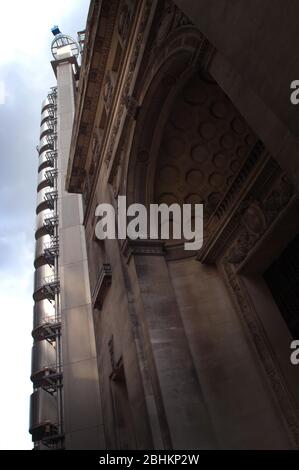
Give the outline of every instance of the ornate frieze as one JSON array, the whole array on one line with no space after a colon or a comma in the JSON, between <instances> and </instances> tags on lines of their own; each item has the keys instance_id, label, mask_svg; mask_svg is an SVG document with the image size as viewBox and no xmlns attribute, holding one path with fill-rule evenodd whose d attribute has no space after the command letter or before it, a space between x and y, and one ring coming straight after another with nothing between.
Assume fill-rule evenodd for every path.
<instances>
[{"instance_id":1,"label":"ornate frieze","mask_svg":"<svg viewBox=\"0 0 299 470\"><path fill-rule=\"evenodd\" d=\"M122 88L122 97L115 116L114 122L111 133L109 139L109 144L107 149L106 156L105 160L107 165L108 165L112 156L116 142L116 138L119 132L121 122L126 111L127 107L126 105L132 97L130 97L130 90L133 77L143 41L145 29L150 16L152 4L152 0L147 0L145 4L140 22L128 68L128 72L126 76L124 84Z\"/></svg>"},{"instance_id":2,"label":"ornate frieze","mask_svg":"<svg viewBox=\"0 0 299 470\"><path fill-rule=\"evenodd\" d=\"M130 260L133 255L145 256L165 256L164 242L160 240L134 240L126 239L122 246L122 250L123 254L127 261L127 264Z\"/></svg>"},{"instance_id":3,"label":"ornate frieze","mask_svg":"<svg viewBox=\"0 0 299 470\"><path fill-rule=\"evenodd\" d=\"M264 235L274 219L269 220L269 213L266 208L273 197L272 190L278 199L277 193L281 184L281 180L285 181L285 177L277 163L267 153L263 145L258 141L251 151L223 197L211 214L205 229L205 238L204 245L198 256L199 261L215 263L231 245L231 249L228 256L231 262L238 264L242 262L258 240ZM281 197L286 206L291 197L290 188L286 189L286 183L283 183L283 191L285 195ZM282 205L277 209L276 216L281 211Z\"/></svg>"},{"instance_id":4,"label":"ornate frieze","mask_svg":"<svg viewBox=\"0 0 299 470\"><path fill-rule=\"evenodd\" d=\"M285 207L287 206L294 194L294 189L292 183L283 173L280 177L265 199L261 201L249 202L245 210L240 214L239 219L241 228L237 237L229 251L227 257L227 262L237 265L244 261L252 249L266 232Z\"/></svg>"},{"instance_id":5,"label":"ornate frieze","mask_svg":"<svg viewBox=\"0 0 299 470\"><path fill-rule=\"evenodd\" d=\"M118 6L118 0L105 0L99 3L99 13L96 8L90 21L94 21L96 26L89 37L81 73L78 96L80 99L76 107L75 123L71 147L71 152L67 177L67 186L70 192L82 192L83 188L83 180L75 174L73 170L76 166L81 168L85 166L93 130L93 125L97 109L99 97L102 90L106 72L106 68L114 32Z\"/></svg>"},{"instance_id":6,"label":"ornate frieze","mask_svg":"<svg viewBox=\"0 0 299 470\"><path fill-rule=\"evenodd\" d=\"M114 88L114 82L112 78L111 71L107 72L104 82L103 93L103 97L107 112L109 112L112 103Z\"/></svg>"},{"instance_id":7,"label":"ornate frieze","mask_svg":"<svg viewBox=\"0 0 299 470\"><path fill-rule=\"evenodd\" d=\"M159 23L158 24L156 35L156 39L154 45L155 48L164 42L171 32L183 26L190 25L192 24L188 17L176 6L174 2L170 0L166 0L164 3Z\"/></svg>"},{"instance_id":8,"label":"ornate frieze","mask_svg":"<svg viewBox=\"0 0 299 470\"><path fill-rule=\"evenodd\" d=\"M133 7L135 2L129 1L131 2L125 1L123 1L121 6L117 24L117 28L118 34L122 44L124 45L128 38L129 33L130 29L130 25L132 20L133 14Z\"/></svg>"}]
</instances>

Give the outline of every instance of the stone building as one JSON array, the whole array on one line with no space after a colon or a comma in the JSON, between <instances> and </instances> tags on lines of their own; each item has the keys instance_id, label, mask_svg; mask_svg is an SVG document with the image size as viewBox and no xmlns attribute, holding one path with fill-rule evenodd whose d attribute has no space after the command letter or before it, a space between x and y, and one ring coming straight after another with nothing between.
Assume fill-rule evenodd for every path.
<instances>
[{"instance_id":1,"label":"stone building","mask_svg":"<svg viewBox=\"0 0 299 470\"><path fill-rule=\"evenodd\" d=\"M218 1L92 0L87 25L84 54L78 91L66 187L69 193L82 193L101 398L103 438L107 449L293 449L299 446L299 373L290 360L292 339L299 339L299 318L298 197L299 173L297 108L290 103L290 82L296 78L299 58L291 49L297 38L298 8L290 1ZM204 246L198 253L185 251L181 242L152 240L98 240L95 236L97 204L109 203L117 207L118 195L127 196L127 203L204 203Z\"/></svg>"}]
</instances>

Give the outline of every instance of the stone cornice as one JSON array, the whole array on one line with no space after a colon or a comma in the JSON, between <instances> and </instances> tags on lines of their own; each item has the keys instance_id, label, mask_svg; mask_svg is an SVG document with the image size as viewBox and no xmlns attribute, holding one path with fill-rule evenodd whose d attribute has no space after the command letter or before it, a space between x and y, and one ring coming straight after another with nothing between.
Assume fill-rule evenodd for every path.
<instances>
[{"instance_id":1,"label":"stone cornice","mask_svg":"<svg viewBox=\"0 0 299 470\"><path fill-rule=\"evenodd\" d=\"M124 65L119 72L119 76L117 82L114 93L113 101L106 123L100 147L100 154L90 191L89 203L86 208L85 215L85 220L89 217L90 201L92 201L96 186L95 183L97 181L102 164L104 161L108 169L108 176L112 171L113 162L112 154L114 155L121 139L122 133L125 127L124 122L131 115L129 103L132 103L133 97L129 94L130 90L134 88L140 65L143 57L144 49L149 32L156 7L157 0L146 0L138 2L138 6L131 29L129 43L125 50ZM84 178L83 173L80 177Z\"/></svg>"},{"instance_id":2,"label":"stone cornice","mask_svg":"<svg viewBox=\"0 0 299 470\"><path fill-rule=\"evenodd\" d=\"M93 0L90 9L87 26L88 34L87 42L84 53L83 62L81 70L79 87L77 99L73 133L66 182L66 189L70 192L82 192L82 186L85 164L92 135L93 125L95 118L98 103L106 71L106 67L111 45L115 23L119 4L119 0L104 0L101 2Z\"/></svg>"},{"instance_id":3,"label":"stone cornice","mask_svg":"<svg viewBox=\"0 0 299 470\"><path fill-rule=\"evenodd\" d=\"M162 240L139 239L135 240L125 239L122 245L122 252L128 264L132 256L165 256L165 244Z\"/></svg>"}]
</instances>

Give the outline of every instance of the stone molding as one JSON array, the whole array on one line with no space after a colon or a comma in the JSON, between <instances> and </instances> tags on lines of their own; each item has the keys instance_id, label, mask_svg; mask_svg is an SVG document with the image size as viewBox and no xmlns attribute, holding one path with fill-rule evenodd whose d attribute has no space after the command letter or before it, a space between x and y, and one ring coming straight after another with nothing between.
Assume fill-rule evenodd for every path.
<instances>
[{"instance_id":1,"label":"stone molding","mask_svg":"<svg viewBox=\"0 0 299 470\"><path fill-rule=\"evenodd\" d=\"M126 239L123 243L121 248L124 256L127 262L129 263L132 256L165 256L164 242L160 240L134 240Z\"/></svg>"},{"instance_id":2,"label":"stone molding","mask_svg":"<svg viewBox=\"0 0 299 470\"><path fill-rule=\"evenodd\" d=\"M106 263L103 264L98 276L98 278L92 296L92 303L94 308L101 310L105 298L112 281L112 272L110 264Z\"/></svg>"},{"instance_id":3,"label":"stone molding","mask_svg":"<svg viewBox=\"0 0 299 470\"><path fill-rule=\"evenodd\" d=\"M244 322L249 332L259 359L269 383L272 394L280 410L289 436L295 449L299 449L299 420L298 411L279 366L274 352L268 340L267 335L256 311L252 303L242 280L233 265L226 260L220 266L220 267L233 302L236 307L240 317Z\"/></svg>"}]
</instances>

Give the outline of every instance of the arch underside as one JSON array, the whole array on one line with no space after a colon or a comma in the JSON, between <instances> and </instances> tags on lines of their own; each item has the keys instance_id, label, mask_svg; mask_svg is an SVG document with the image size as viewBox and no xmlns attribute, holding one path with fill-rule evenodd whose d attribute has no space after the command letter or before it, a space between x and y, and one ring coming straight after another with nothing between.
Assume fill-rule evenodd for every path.
<instances>
[{"instance_id":1,"label":"arch underside","mask_svg":"<svg viewBox=\"0 0 299 470\"><path fill-rule=\"evenodd\" d=\"M166 260L175 296L184 325L197 374L203 386L203 391L212 420L218 421L219 413L230 423L230 434L225 429L225 423L218 423L217 433L229 447L251 427L259 426L262 434L267 434L265 424L267 420L275 431L268 441L269 448L280 442L283 447L289 445L280 424L282 418L294 446L298 438L298 416L292 397L272 348L277 348L265 334L263 322L257 313L260 306L257 301L251 299L245 282L240 279L238 271L246 273L246 265L254 265L254 275L259 274L278 252L278 242L269 255L269 249L264 250L275 220L290 207L295 196L291 183L229 98L208 72L207 67L192 63L193 51L180 48L158 66L156 72L146 83L144 90L139 90L140 108L128 157L123 187L129 203L197 204L204 203L204 247L195 259L175 244L166 245ZM237 400L241 409L246 410L251 403L245 398L246 392L256 397L261 412L253 412L247 424L234 406ZM269 314L280 324L279 313L268 295ZM263 379L266 378L273 392L273 404L269 406L269 395ZM241 365L236 362L240 349L242 353ZM218 397L214 396L214 386L220 391ZM294 421L296 425L290 432L290 424ZM267 251L268 258L259 255ZM261 365L264 376L260 376ZM276 405L280 413L278 418Z\"/></svg>"}]
</instances>

